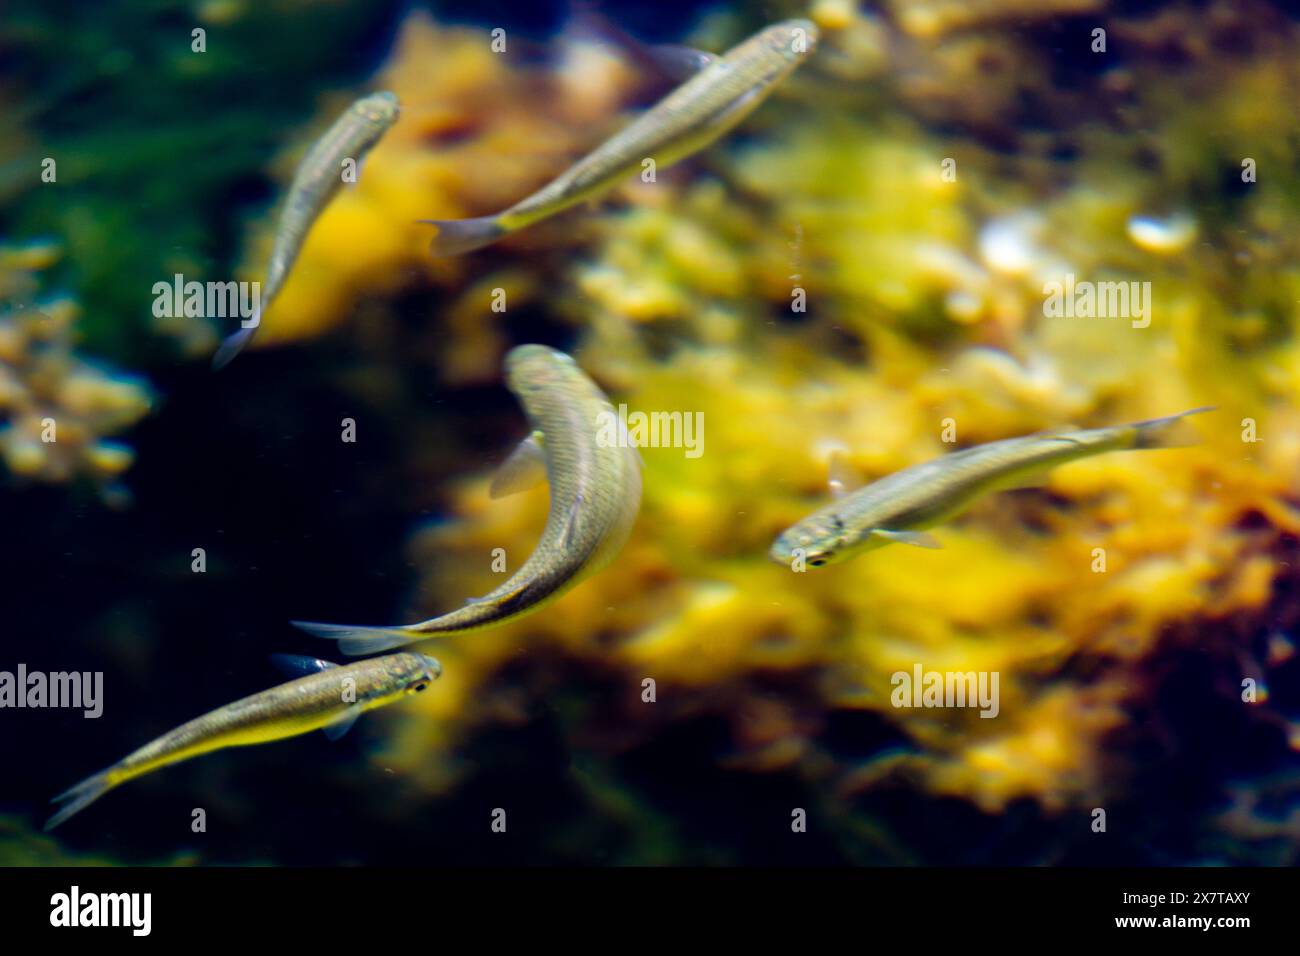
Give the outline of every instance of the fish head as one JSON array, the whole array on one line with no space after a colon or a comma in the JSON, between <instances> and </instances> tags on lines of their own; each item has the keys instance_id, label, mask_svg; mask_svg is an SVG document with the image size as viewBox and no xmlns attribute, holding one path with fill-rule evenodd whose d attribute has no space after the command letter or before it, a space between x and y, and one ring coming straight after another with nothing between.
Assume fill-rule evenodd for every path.
<instances>
[{"instance_id":1,"label":"fish head","mask_svg":"<svg viewBox=\"0 0 1300 956\"><path fill-rule=\"evenodd\" d=\"M792 567L799 563L807 567L821 567L843 560L849 556L842 522L837 514L830 513L823 515L815 515L788 529L779 536L770 548L769 555L775 562Z\"/></svg>"},{"instance_id":2,"label":"fish head","mask_svg":"<svg viewBox=\"0 0 1300 956\"><path fill-rule=\"evenodd\" d=\"M382 91L363 98L355 103L353 107L365 120L385 129L395 121L400 112L400 105L396 95L388 91Z\"/></svg>"},{"instance_id":3,"label":"fish head","mask_svg":"<svg viewBox=\"0 0 1300 956\"><path fill-rule=\"evenodd\" d=\"M442 665L438 660L428 655L409 653L403 655L398 682L403 694L411 694L423 692L442 675Z\"/></svg>"},{"instance_id":4,"label":"fish head","mask_svg":"<svg viewBox=\"0 0 1300 956\"><path fill-rule=\"evenodd\" d=\"M565 353L543 345L528 344L515 347L507 355L504 362L507 382L511 390L519 395L548 390L571 380L578 368L574 359Z\"/></svg>"},{"instance_id":5,"label":"fish head","mask_svg":"<svg viewBox=\"0 0 1300 956\"><path fill-rule=\"evenodd\" d=\"M763 33L765 42L772 50L779 53L788 61L801 61L814 51L819 38L819 29L812 21L805 19L792 19L775 24L767 28Z\"/></svg>"}]
</instances>

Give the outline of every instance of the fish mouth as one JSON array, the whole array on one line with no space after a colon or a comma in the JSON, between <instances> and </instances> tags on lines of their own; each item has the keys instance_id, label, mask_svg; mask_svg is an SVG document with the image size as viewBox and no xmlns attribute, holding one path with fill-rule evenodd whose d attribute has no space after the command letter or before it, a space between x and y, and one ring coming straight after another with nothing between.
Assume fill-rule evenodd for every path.
<instances>
[{"instance_id":1,"label":"fish mouth","mask_svg":"<svg viewBox=\"0 0 1300 956\"><path fill-rule=\"evenodd\" d=\"M793 559L793 548L787 544L783 538L778 538L771 546L768 553L769 558L774 562L782 565L789 566Z\"/></svg>"},{"instance_id":2,"label":"fish mouth","mask_svg":"<svg viewBox=\"0 0 1300 956\"><path fill-rule=\"evenodd\" d=\"M427 655L418 655L424 664L427 673L436 679L442 676L443 668L439 660Z\"/></svg>"},{"instance_id":3,"label":"fish mouth","mask_svg":"<svg viewBox=\"0 0 1300 956\"><path fill-rule=\"evenodd\" d=\"M506 356L504 363L507 382L513 391L519 392L525 384L559 381L564 369L576 367L576 361L567 354L543 345L533 344L526 344L514 347Z\"/></svg>"}]
</instances>

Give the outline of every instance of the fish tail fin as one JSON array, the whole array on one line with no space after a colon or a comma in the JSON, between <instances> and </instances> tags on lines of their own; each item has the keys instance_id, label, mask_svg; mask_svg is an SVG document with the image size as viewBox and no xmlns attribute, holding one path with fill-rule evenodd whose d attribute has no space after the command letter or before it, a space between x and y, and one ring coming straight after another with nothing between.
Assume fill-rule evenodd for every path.
<instances>
[{"instance_id":1,"label":"fish tail fin","mask_svg":"<svg viewBox=\"0 0 1300 956\"><path fill-rule=\"evenodd\" d=\"M431 251L436 256L446 256L462 254L488 245L505 235L508 231L500 222L497 216L484 217L455 220L420 220L421 223L437 226L438 232L431 242Z\"/></svg>"},{"instance_id":2,"label":"fish tail fin","mask_svg":"<svg viewBox=\"0 0 1300 956\"><path fill-rule=\"evenodd\" d=\"M246 347L258 328L260 317L260 312L254 316L253 324L239 329L222 341L212 360L212 371L219 371L227 365Z\"/></svg>"},{"instance_id":3,"label":"fish tail fin","mask_svg":"<svg viewBox=\"0 0 1300 956\"><path fill-rule=\"evenodd\" d=\"M424 639L424 635L405 627L375 627L327 624L314 622L292 621L292 625L314 636L337 641L340 652L349 656L358 656L393 649Z\"/></svg>"},{"instance_id":4,"label":"fish tail fin","mask_svg":"<svg viewBox=\"0 0 1300 956\"><path fill-rule=\"evenodd\" d=\"M111 767L92 776L54 797L50 802L64 804L45 823L43 829L48 832L88 806L117 784L119 780L115 779Z\"/></svg>"},{"instance_id":5,"label":"fish tail fin","mask_svg":"<svg viewBox=\"0 0 1300 956\"><path fill-rule=\"evenodd\" d=\"M1134 448L1143 449L1184 448L1199 444L1200 436L1183 421L1189 416L1215 410L1213 406L1205 406L1186 411L1176 415L1134 423L1131 427L1135 430Z\"/></svg>"}]
</instances>

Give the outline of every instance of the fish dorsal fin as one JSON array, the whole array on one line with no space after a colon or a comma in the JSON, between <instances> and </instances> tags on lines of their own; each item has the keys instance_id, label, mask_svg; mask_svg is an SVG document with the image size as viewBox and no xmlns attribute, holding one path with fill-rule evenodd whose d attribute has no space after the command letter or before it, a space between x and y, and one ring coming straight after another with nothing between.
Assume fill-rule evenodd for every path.
<instances>
[{"instance_id":1,"label":"fish dorsal fin","mask_svg":"<svg viewBox=\"0 0 1300 956\"><path fill-rule=\"evenodd\" d=\"M323 731L329 740L336 741L345 735L355 723L361 712L361 707L357 704L346 709L337 719L323 727Z\"/></svg>"},{"instance_id":2,"label":"fish dorsal fin","mask_svg":"<svg viewBox=\"0 0 1300 956\"><path fill-rule=\"evenodd\" d=\"M1058 438L1069 437L1069 434L1080 430L1078 426L1074 424L1062 424L1032 433L1032 437L1043 438Z\"/></svg>"},{"instance_id":3,"label":"fish dorsal fin","mask_svg":"<svg viewBox=\"0 0 1300 956\"><path fill-rule=\"evenodd\" d=\"M546 478L545 460L542 447L542 432L535 431L518 444L499 468L490 486L490 496L495 499L529 490L545 482Z\"/></svg>"},{"instance_id":4,"label":"fish dorsal fin","mask_svg":"<svg viewBox=\"0 0 1300 956\"><path fill-rule=\"evenodd\" d=\"M647 51L656 68L668 79L678 82L684 82L714 63L718 59L715 54L678 44L664 44L649 47Z\"/></svg>"},{"instance_id":5,"label":"fish dorsal fin","mask_svg":"<svg viewBox=\"0 0 1300 956\"><path fill-rule=\"evenodd\" d=\"M283 654L272 654L271 659L274 666L282 672L291 677L300 677L312 675L339 666L335 663L321 659L307 656Z\"/></svg>"},{"instance_id":6,"label":"fish dorsal fin","mask_svg":"<svg viewBox=\"0 0 1300 956\"><path fill-rule=\"evenodd\" d=\"M925 532L903 530L899 531L884 529L873 529L872 534L893 543L901 543L929 549L941 549L942 545L931 535Z\"/></svg>"}]
</instances>

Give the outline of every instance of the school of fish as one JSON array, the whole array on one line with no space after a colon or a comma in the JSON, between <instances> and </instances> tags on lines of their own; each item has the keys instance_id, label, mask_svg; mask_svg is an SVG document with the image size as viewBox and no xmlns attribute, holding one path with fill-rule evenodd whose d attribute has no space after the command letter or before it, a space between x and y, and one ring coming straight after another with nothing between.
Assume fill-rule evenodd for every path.
<instances>
[{"instance_id":1,"label":"school of fish","mask_svg":"<svg viewBox=\"0 0 1300 956\"><path fill-rule=\"evenodd\" d=\"M420 623L382 627L293 622L311 634L334 640L343 655L362 655L481 629L536 612L610 563L628 539L640 509L643 464L633 443L601 441L600 422L614 413L607 397L569 355L542 345L520 345L505 356L505 381L522 406L531 431L501 467L490 491L495 498L547 482L551 501L546 525L535 549L504 584L456 609ZM535 193L498 214L462 220L432 221L434 254L451 255L477 249L603 193L653 161L660 169L703 149L735 127L813 52L820 37L813 22L796 18L769 26L719 57L675 47L667 52L675 64L687 64L693 75L632 123ZM1056 465L1109 451L1175 447L1175 426L1198 409L1167 418L1092 430L1065 429L982 444L904 469L837 498L779 535L769 557L798 571L838 562L892 542L938 547L926 530L953 518L984 494L1030 484ZM45 826L51 830L120 784L169 765L224 748L264 743L323 729L333 738L345 732L359 714L425 690L443 673L438 660L421 654L402 652L341 665L315 658L278 656L295 679L217 709L181 725L54 798L59 808ZM249 343L288 276L310 230L344 182L401 114L396 96L380 91L355 102L308 151L292 180L279 220L259 311L219 347L212 364L222 368Z\"/></svg>"}]
</instances>

